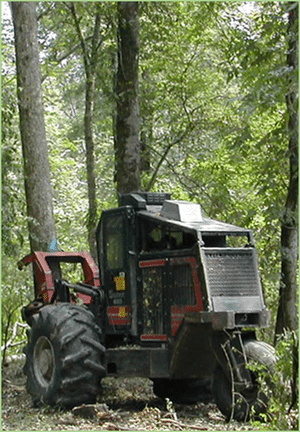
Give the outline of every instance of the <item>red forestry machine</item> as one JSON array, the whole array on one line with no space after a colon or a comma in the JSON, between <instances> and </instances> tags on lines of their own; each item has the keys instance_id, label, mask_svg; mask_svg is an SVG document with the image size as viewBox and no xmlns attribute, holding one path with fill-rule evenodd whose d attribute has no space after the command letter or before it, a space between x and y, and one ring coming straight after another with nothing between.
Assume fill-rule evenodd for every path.
<instances>
[{"instance_id":1,"label":"red forestry machine","mask_svg":"<svg viewBox=\"0 0 300 432\"><path fill-rule=\"evenodd\" d=\"M88 253L52 252L35 252L19 261L19 269L31 262L33 266L35 299L23 309L23 317L30 327L24 371L27 376L27 389L36 404L45 403L50 405L68 407L95 402L104 377L146 377L153 381L153 392L161 398L168 398L175 403L197 403L210 391L219 409L228 419L247 420L250 414L259 415L267 410L267 396L263 393L256 373L247 365L255 360L268 372L274 367L275 357L273 347L256 339L255 329L267 326L269 314L265 306L258 268L256 251L251 230L204 217L200 205L183 201L171 200L169 194L138 192L121 196L121 207L103 211L97 230L98 267ZM82 280L74 283L66 280L63 270L66 263L77 264L83 272Z\"/></svg>"}]
</instances>

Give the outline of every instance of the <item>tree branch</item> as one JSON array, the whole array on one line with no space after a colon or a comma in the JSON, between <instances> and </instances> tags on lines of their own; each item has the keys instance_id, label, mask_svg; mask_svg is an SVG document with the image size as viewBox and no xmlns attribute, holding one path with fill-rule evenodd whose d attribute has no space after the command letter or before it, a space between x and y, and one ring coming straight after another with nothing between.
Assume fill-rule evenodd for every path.
<instances>
[{"instance_id":1,"label":"tree branch","mask_svg":"<svg viewBox=\"0 0 300 432\"><path fill-rule=\"evenodd\" d=\"M88 73L89 69L90 60L87 49L87 46L80 27L80 22L78 18L74 2L72 2L67 6L70 10L74 20L75 26L80 43L82 50L83 54L83 58L85 66L86 73Z\"/></svg>"},{"instance_id":2,"label":"tree branch","mask_svg":"<svg viewBox=\"0 0 300 432\"><path fill-rule=\"evenodd\" d=\"M16 323L14 325L12 333L12 337L2 346L1 347L1 353L5 351L6 349L11 347L16 346L24 342L24 341L13 343L13 342L16 338L18 334L18 327L24 328L28 328L28 325L26 324L19 323L17 320Z\"/></svg>"},{"instance_id":3,"label":"tree branch","mask_svg":"<svg viewBox=\"0 0 300 432\"><path fill-rule=\"evenodd\" d=\"M186 128L184 132L167 146L161 156L161 158L157 165L151 178L146 187L146 191L149 191L152 187L155 182L156 179L160 168L163 163L167 157L168 154L171 149L176 145L182 141L193 128L192 122L189 121L189 123Z\"/></svg>"}]
</instances>

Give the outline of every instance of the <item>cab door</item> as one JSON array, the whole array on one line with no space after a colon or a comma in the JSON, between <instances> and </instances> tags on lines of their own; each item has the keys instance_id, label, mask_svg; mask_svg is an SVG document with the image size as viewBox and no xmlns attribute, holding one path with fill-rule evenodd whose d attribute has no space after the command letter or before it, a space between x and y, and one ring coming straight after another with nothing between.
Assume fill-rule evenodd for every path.
<instances>
[{"instance_id":1,"label":"cab door","mask_svg":"<svg viewBox=\"0 0 300 432\"><path fill-rule=\"evenodd\" d=\"M141 338L142 341L163 341L167 340L171 330L170 311L170 297L168 291L168 259L152 259L150 260L143 260L139 262L139 266L141 274L142 286L141 295L142 293L142 306L141 323L142 321Z\"/></svg>"},{"instance_id":2,"label":"cab door","mask_svg":"<svg viewBox=\"0 0 300 432\"><path fill-rule=\"evenodd\" d=\"M143 299L142 304L142 319L143 325L141 333L141 340L148 341L163 341L175 335L184 317L185 313L203 311L202 297L197 269L198 268L196 258L192 256L171 257L145 260L139 261L139 266L141 271L142 287L142 295Z\"/></svg>"},{"instance_id":3,"label":"cab door","mask_svg":"<svg viewBox=\"0 0 300 432\"><path fill-rule=\"evenodd\" d=\"M100 235L99 248L100 246L99 256L101 275L101 283L105 290L107 299L107 310L108 322L114 332L122 332L131 326L131 299L129 286L130 274L129 264L130 210L124 207L103 212L97 235Z\"/></svg>"}]
</instances>

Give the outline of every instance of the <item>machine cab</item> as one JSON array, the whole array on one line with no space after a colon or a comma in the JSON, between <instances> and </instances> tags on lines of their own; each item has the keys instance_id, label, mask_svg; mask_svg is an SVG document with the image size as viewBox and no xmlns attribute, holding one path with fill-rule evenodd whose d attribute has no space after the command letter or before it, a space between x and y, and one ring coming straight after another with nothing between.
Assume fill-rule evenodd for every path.
<instances>
[{"instance_id":1,"label":"machine cab","mask_svg":"<svg viewBox=\"0 0 300 432\"><path fill-rule=\"evenodd\" d=\"M186 312L195 312L203 310L203 301L197 269L199 265L197 256L197 233L183 227L176 226L166 219L158 215L163 202L168 198L169 194L143 194L137 195L126 195L122 197L121 207L115 209L104 211L97 229L97 238L101 285L105 291L107 304L107 323L111 341L116 340L120 344L120 338L140 344L150 344L167 342L170 337L174 336Z\"/></svg>"}]
</instances>

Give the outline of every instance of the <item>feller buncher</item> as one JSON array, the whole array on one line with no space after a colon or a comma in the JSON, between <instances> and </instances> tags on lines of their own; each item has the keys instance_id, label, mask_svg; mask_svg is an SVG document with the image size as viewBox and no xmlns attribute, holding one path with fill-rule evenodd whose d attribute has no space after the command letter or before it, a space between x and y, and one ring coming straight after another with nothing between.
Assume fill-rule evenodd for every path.
<instances>
[{"instance_id":1,"label":"feller buncher","mask_svg":"<svg viewBox=\"0 0 300 432\"><path fill-rule=\"evenodd\" d=\"M24 371L27 376L27 389L35 404L45 403L54 406L71 407L95 402L101 388L101 380L106 377L146 377L153 381L153 393L162 398L168 398L175 403L195 403L202 400L207 392L211 392L219 409L227 419L247 420L252 412L256 417L267 411L267 396L263 392L255 371L247 366L255 360L268 372L272 371L276 360L273 347L256 339L255 329L267 327L269 314L264 301L252 231L205 217L199 204L171 199L170 194L138 192L122 195L120 207L103 211L96 231L98 267L87 252L34 252L17 263L20 269L32 262L35 293L34 300L23 309L23 317L30 326ZM76 264L82 271L82 281L71 282L65 279L63 269L66 263Z\"/></svg>"}]
</instances>

